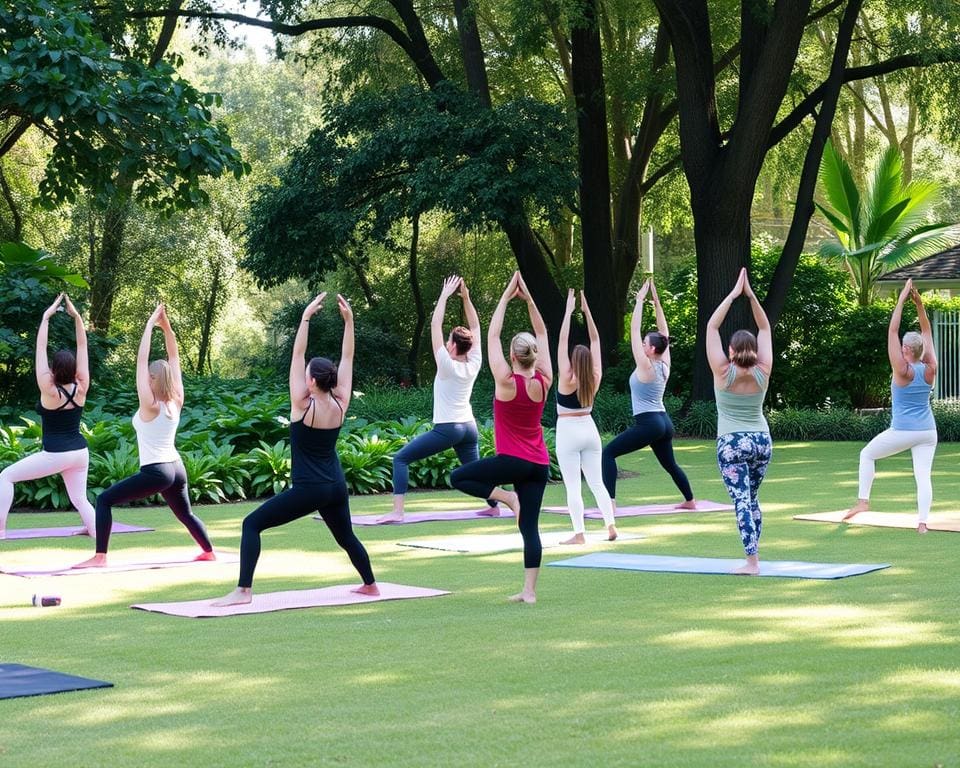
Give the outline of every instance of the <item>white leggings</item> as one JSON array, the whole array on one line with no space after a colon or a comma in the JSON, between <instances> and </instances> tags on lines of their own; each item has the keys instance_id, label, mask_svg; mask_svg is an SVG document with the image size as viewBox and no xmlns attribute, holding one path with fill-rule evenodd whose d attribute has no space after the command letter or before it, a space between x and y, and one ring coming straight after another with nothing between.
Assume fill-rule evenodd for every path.
<instances>
[{"instance_id":1,"label":"white leggings","mask_svg":"<svg viewBox=\"0 0 960 768\"><path fill-rule=\"evenodd\" d=\"M860 453L859 472L859 499L869 500L875 472L875 461L909 449L911 450L915 480L916 481L919 522L927 522L932 500L931 469L938 440L936 430L898 430L890 428L873 438Z\"/></svg>"},{"instance_id":2,"label":"white leggings","mask_svg":"<svg viewBox=\"0 0 960 768\"><path fill-rule=\"evenodd\" d=\"M0 532L5 530L7 517L13 501L15 483L58 474L62 476L69 498L81 517L84 526L91 536L95 535L95 512L86 495L89 458L89 452L87 448L63 452L50 452L44 451L28 456L5 468L0 474Z\"/></svg>"},{"instance_id":3,"label":"white leggings","mask_svg":"<svg viewBox=\"0 0 960 768\"><path fill-rule=\"evenodd\" d=\"M607 527L615 523L610 496L603 484L601 462L602 451L600 436L591 416L558 417L556 431L556 454L566 490L568 509L575 534L584 533L584 506L581 487L581 469L597 502Z\"/></svg>"}]
</instances>

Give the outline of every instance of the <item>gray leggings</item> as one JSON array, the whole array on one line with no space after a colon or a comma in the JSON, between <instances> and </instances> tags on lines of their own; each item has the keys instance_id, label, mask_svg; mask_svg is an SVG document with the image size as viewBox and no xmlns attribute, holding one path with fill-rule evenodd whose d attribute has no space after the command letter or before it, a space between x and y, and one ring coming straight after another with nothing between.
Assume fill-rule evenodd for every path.
<instances>
[{"instance_id":1,"label":"gray leggings","mask_svg":"<svg viewBox=\"0 0 960 768\"><path fill-rule=\"evenodd\" d=\"M403 495L407 492L409 481L409 464L441 452L450 448L454 448L461 466L479 460L478 431L474 421L468 422L436 423L432 430L416 437L394 456L392 477L394 495ZM488 500L489 506L496 506L496 501Z\"/></svg>"}]
</instances>

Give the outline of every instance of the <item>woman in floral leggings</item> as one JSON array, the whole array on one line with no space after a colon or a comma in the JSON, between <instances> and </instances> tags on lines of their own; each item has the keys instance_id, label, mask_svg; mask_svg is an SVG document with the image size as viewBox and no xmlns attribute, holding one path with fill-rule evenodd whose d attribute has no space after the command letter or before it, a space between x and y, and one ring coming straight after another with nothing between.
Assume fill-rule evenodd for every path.
<instances>
[{"instance_id":1,"label":"woman in floral leggings","mask_svg":"<svg viewBox=\"0 0 960 768\"><path fill-rule=\"evenodd\" d=\"M772 336L769 321L749 283L746 269L742 269L734 288L716 309L707 324L706 352L713 375L718 417L717 457L722 479L735 506L738 526L746 555L746 564L733 572L738 574L759 575L758 547L762 524L762 517L758 499L758 492L772 455L772 444L768 427L762 409L773 361ZM732 335L727 351L722 346L719 330L734 300L742 295L748 298L758 330L756 336L748 330L738 330Z\"/></svg>"}]
</instances>

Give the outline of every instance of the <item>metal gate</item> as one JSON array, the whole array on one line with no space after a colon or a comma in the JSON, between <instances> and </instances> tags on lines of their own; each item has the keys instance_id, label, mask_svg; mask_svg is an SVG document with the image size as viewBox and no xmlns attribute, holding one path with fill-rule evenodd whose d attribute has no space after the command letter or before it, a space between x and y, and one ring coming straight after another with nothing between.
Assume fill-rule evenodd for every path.
<instances>
[{"instance_id":1,"label":"metal gate","mask_svg":"<svg viewBox=\"0 0 960 768\"><path fill-rule=\"evenodd\" d=\"M933 311L931 321L934 341L939 365L939 369L935 383L934 395L935 399L960 399L960 312L956 311L947 312Z\"/></svg>"}]
</instances>

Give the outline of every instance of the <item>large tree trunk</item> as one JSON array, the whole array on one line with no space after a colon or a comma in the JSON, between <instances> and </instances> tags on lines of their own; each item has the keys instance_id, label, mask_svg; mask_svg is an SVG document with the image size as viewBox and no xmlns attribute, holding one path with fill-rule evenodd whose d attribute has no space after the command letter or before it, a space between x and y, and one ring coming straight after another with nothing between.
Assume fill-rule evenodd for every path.
<instances>
[{"instance_id":1,"label":"large tree trunk","mask_svg":"<svg viewBox=\"0 0 960 768\"><path fill-rule=\"evenodd\" d=\"M578 22L571 28L572 78L577 116L578 142L579 194L584 270L584 289L601 338L601 345L606 357L615 350L622 333L623 306L610 298L616 296L611 240L610 185L606 102L600 34L596 0L582 0L577 16Z\"/></svg>"},{"instance_id":2,"label":"large tree trunk","mask_svg":"<svg viewBox=\"0 0 960 768\"><path fill-rule=\"evenodd\" d=\"M206 303L197 359L196 373L202 375L205 364L208 364L208 368L212 373L212 366L209 365L211 341L214 323L216 319L216 311L219 298L223 265L218 259L213 267L213 277L209 294Z\"/></svg>"},{"instance_id":3,"label":"large tree trunk","mask_svg":"<svg viewBox=\"0 0 960 768\"><path fill-rule=\"evenodd\" d=\"M416 314L416 321L408 354L408 363L410 371L412 385L417 387L419 380L418 370L419 364L419 358L422 336L426 323L426 314L418 277L418 250L420 226L420 214L414 214L412 221L412 228L411 243L409 251L409 278Z\"/></svg>"},{"instance_id":4,"label":"large tree trunk","mask_svg":"<svg viewBox=\"0 0 960 768\"><path fill-rule=\"evenodd\" d=\"M109 333L112 316L112 307L119 284L119 273L122 256L125 229L131 206L130 194L133 186L132 180L117 177L117 192L107 206L103 214L103 228L98 249L91 253L90 276L90 319L92 327L104 335Z\"/></svg>"}]
</instances>

